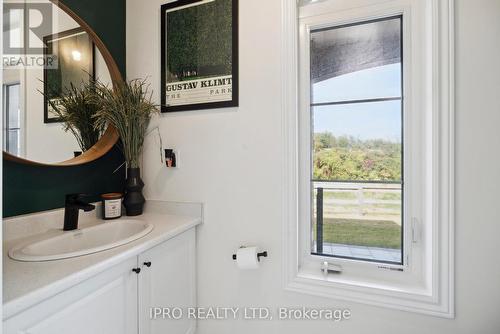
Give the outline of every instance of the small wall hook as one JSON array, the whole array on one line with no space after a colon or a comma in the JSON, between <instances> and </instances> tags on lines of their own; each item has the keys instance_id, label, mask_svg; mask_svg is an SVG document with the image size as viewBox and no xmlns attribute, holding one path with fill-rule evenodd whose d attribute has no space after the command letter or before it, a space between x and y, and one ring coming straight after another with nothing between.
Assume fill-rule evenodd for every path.
<instances>
[{"instance_id":1,"label":"small wall hook","mask_svg":"<svg viewBox=\"0 0 500 334\"><path fill-rule=\"evenodd\" d=\"M165 149L165 163L167 167L172 168L178 167L178 153L176 150L172 149Z\"/></svg>"}]
</instances>

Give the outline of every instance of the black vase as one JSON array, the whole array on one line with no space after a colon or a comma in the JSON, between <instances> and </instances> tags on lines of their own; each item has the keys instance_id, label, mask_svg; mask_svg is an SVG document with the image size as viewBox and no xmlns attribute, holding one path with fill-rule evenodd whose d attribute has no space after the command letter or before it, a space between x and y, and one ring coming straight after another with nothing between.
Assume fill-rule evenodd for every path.
<instances>
[{"instance_id":1,"label":"black vase","mask_svg":"<svg viewBox=\"0 0 500 334\"><path fill-rule=\"evenodd\" d=\"M128 168L127 171L126 190L126 194L123 203L125 207L127 216L136 216L142 214L145 201L142 191L144 184L140 176L140 168Z\"/></svg>"}]
</instances>

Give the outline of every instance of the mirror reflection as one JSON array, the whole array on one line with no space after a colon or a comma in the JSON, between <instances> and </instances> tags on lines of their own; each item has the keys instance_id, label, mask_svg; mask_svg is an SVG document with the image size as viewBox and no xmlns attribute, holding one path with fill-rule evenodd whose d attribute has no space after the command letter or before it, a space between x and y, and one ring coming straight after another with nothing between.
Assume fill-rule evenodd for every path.
<instances>
[{"instance_id":1,"label":"mirror reflection","mask_svg":"<svg viewBox=\"0 0 500 334\"><path fill-rule=\"evenodd\" d=\"M8 25L8 32L11 45L17 45L22 52L17 59L38 59L32 62L21 64L15 61L3 65L3 88L4 103L2 108L4 124L3 135L3 150L18 157L42 163L56 163L71 159L92 147L106 130L102 128L94 129L92 118L95 107L87 93L92 87L93 80L98 80L105 84L112 84L109 71L101 54L86 31L64 11L49 1L44 1L52 11L51 28L46 31L39 42L43 49L43 55L32 55L32 50L25 45L32 47L36 42L36 37L29 36L29 42L25 43L25 34L24 27L28 26L32 27L40 24L36 15L29 15L25 24L22 10L9 10L10 17L3 22Z\"/></svg>"}]
</instances>

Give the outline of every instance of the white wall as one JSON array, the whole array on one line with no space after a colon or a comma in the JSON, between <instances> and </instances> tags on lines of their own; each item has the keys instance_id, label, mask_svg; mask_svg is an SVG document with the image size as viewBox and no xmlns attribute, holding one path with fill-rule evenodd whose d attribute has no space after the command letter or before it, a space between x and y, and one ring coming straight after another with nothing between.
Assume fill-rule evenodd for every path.
<instances>
[{"instance_id":1,"label":"white wall","mask_svg":"<svg viewBox=\"0 0 500 334\"><path fill-rule=\"evenodd\" d=\"M280 120L280 0L240 0L240 108L177 113L162 116L158 121L165 146L181 150L181 170L172 170L162 167L154 137L147 138L143 169L146 197L150 199L201 201L206 203L205 224L199 229L198 252L198 290L200 306L262 306L274 308L282 306L345 307L352 309L352 319L341 323L322 321L199 321L199 334L289 333L385 333L482 333L500 333L500 265L497 254L500 232L499 187L500 159L494 150L500 146L500 63L500 42L500 0L456 0L457 76L456 233L456 319L450 320L287 292L282 289L281 219ZM162 0L127 0L127 74L129 78L150 76L157 103L160 83L159 10ZM238 245L258 243L271 254L259 271L242 273L235 268L231 255Z\"/></svg>"}]
</instances>

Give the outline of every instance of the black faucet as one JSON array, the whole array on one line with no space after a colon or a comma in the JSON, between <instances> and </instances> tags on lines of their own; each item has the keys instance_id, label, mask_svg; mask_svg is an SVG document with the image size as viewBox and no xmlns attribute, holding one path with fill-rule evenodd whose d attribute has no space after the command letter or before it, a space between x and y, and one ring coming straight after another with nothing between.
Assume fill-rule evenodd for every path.
<instances>
[{"instance_id":1,"label":"black faucet","mask_svg":"<svg viewBox=\"0 0 500 334\"><path fill-rule=\"evenodd\" d=\"M86 212L94 210L96 206L83 201L82 198L86 196L82 194L67 194L65 200L64 228L62 230L67 231L74 230L78 228L78 224L79 210L83 210Z\"/></svg>"}]
</instances>

